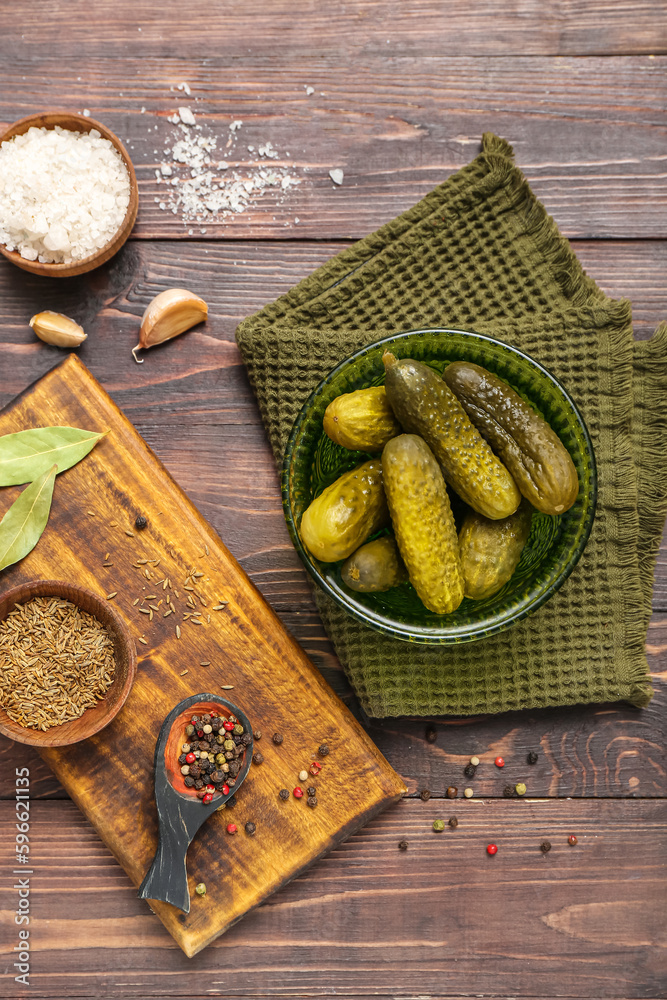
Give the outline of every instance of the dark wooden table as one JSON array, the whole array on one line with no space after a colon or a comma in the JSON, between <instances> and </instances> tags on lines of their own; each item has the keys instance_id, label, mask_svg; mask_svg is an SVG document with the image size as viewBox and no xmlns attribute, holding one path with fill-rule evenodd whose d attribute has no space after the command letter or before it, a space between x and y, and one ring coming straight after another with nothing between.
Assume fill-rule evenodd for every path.
<instances>
[{"instance_id":1,"label":"dark wooden table","mask_svg":"<svg viewBox=\"0 0 667 1000\"><path fill-rule=\"evenodd\" d=\"M398 214L477 153L482 132L492 130L512 141L522 169L589 272L609 295L632 299L636 337L646 338L667 314L666 137L665 125L667 10L659 0L606 4L590 0L458 3L453 0L369 0L212 2L44 0L6 10L0 35L0 124L46 108L88 109L125 140L140 177L140 211L134 237L112 263L86 277L59 281L33 278L0 260L0 404L5 403L55 364L62 354L36 341L26 321L45 307L72 314L90 334L79 354L201 510L340 696L355 710L354 700L315 611L306 576L289 541L281 511L278 477L234 341L235 325L345 246ZM410 796L329 855L192 961L185 958L37 754L4 740L0 742L2 917L8 956L17 939L13 915L14 768L29 766L32 792L31 987L15 984L11 957L0 967L0 996L283 997L665 997L667 990L665 955L665 712L667 694L667 568L662 544L647 649L657 694L645 711L613 705L436 721L437 743L425 741L425 719L369 723L369 734L409 785ZM155 179L176 127L167 119L186 105L248 173L257 170L258 148L270 140L296 186L251 193L245 212L199 226L159 206L168 188ZM130 354L144 307L158 291L174 285L190 287L208 299L210 322L136 366ZM452 803L443 796L473 752L522 763L528 750L539 751L526 801L502 799L502 781L489 766L475 783L479 801ZM431 821L456 814L459 830L433 835ZM494 860L484 853L489 840L501 845ZM342 186L331 183L332 168L344 169ZM538 850L545 837L554 845L548 856Z\"/></svg>"}]
</instances>

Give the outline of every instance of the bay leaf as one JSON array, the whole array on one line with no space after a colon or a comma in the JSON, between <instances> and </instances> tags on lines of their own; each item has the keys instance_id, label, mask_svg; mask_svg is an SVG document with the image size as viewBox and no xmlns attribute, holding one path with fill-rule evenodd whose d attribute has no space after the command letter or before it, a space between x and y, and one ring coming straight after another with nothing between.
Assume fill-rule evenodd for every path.
<instances>
[{"instance_id":1,"label":"bay leaf","mask_svg":"<svg viewBox=\"0 0 667 1000\"><path fill-rule=\"evenodd\" d=\"M15 485L32 482L56 463L58 474L75 465L88 454L100 439L106 435L109 431L97 432L66 426L49 426L30 429L6 435L0 437L0 486Z\"/></svg>"},{"instance_id":2,"label":"bay leaf","mask_svg":"<svg viewBox=\"0 0 667 1000\"><path fill-rule=\"evenodd\" d=\"M6 513L0 522L0 571L20 560L32 550L41 536L48 521L57 468L55 464L24 490Z\"/></svg>"}]
</instances>

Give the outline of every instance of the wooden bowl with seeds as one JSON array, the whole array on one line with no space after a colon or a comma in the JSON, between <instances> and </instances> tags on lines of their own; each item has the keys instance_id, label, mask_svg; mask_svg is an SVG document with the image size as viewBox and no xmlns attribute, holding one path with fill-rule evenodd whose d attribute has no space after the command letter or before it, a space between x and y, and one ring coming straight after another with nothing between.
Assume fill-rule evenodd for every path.
<instances>
[{"instance_id":1,"label":"wooden bowl with seeds","mask_svg":"<svg viewBox=\"0 0 667 1000\"><path fill-rule=\"evenodd\" d=\"M98 733L114 719L127 699L136 675L137 661L135 644L126 624L110 602L92 592L63 581L33 581L18 586L0 596L0 733L18 742L38 747L58 747L77 743Z\"/></svg>"}]
</instances>

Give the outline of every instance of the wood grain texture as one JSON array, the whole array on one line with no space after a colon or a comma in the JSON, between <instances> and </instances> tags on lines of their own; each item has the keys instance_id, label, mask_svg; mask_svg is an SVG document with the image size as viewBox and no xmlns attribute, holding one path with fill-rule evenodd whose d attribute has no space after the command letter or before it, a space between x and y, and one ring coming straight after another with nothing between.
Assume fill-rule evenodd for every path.
<instances>
[{"instance_id":1,"label":"wood grain texture","mask_svg":"<svg viewBox=\"0 0 667 1000\"><path fill-rule=\"evenodd\" d=\"M90 31L90 8L86 0L75 0L64 6L56 0L46 0L37 7L26 10L20 18L9 19L3 38L17 55L67 38L90 56L129 51L137 56L171 56L196 57L206 63L218 55L238 63L252 54L297 61L316 52L343 52L358 56L395 50L421 58L441 56L444 51L470 55L577 54L653 54L667 50L667 36L663 4L656 0L639 0L635 3L600 0L564 0L557 4L542 4L539 0L507 1L485 0L472 7L456 0L420 0L407 6L398 0L331 0L324 9L316 0L305 0L296 11L290 0L249 0L242 5L226 0L213 5L204 0L190 2L186 18L180 7L148 0L136 5L127 0L115 3L105 0L96 6L95 31Z\"/></svg>"},{"instance_id":2,"label":"wood grain texture","mask_svg":"<svg viewBox=\"0 0 667 1000\"><path fill-rule=\"evenodd\" d=\"M664 99L665 57L494 57L471 60L456 50L425 59L401 55L391 48L359 57L347 47L297 61L281 45L269 56L243 65L219 53L208 60L123 54L112 62L87 51L84 74L78 82L69 71L70 62L81 58L74 22L60 39L56 56L48 48L22 56L7 38L0 39L0 121L10 122L29 113L50 108L87 109L121 138L134 162L141 192L136 238L178 238L235 239L361 238L409 207L476 155L484 131L495 131L513 144L518 164L566 237L663 238L667 187L664 165L667 119ZM216 221L205 210L199 224L169 211L170 180L190 173L174 164L174 176L158 184L156 174L182 130L167 120L183 103L191 107L204 132L218 141L212 161L225 157L231 168L224 176L252 177L260 167L286 168L296 185L286 189L274 187L249 195L246 210ZM257 150L270 140L279 158L262 158ZM333 167L344 169L343 185L335 185L328 174ZM190 98L175 89L185 79L193 90ZM18 93L14 84L17 75L25 77ZM237 132L229 132L232 121L243 123ZM75 4L62 7L74 17Z\"/></svg>"},{"instance_id":3,"label":"wood grain texture","mask_svg":"<svg viewBox=\"0 0 667 1000\"><path fill-rule=\"evenodd\" d=\"M138 677L122 710L107 728L81 745L39 751L133 880L139 885L156 850L157 828L152 785L152 763L155 741L164 717L185 697L207 690L225 697L222 685L232 684L235 700L264 734L265 764L255 765L240 794L234 816L240 828L249 820L256 821L262 834L252 841L254 864L248 864L248 838L226 836L227 812L217 811L202 830L189 851L190 894L203 876L225 896L224 907L191 910L187 916L165 903L151 902L155 911L186 954L192 956L270 894L403 793L404 785L277 620L220 540L167 475L128 422L73 355L24 394L0 416L0 433L10 433L26 426L54 423L110 431L85 460L59 477L48 525L35 550L2 576L7 587L35 578L69 578L103 596L108 590L101 563L113 562L115 607L140 644ZM281 787L294 788L299 771L309 765L322 741L332 748L323 773L315 782L319 803L315 811L292 799L283 804L277 796ZM132 528L137 512L145 513L150 523L141 533ZM338 770L345 774L347 795L336 795ZM277 730L285 735L284 745L276 748L268 737ZM7 488L4 501L11 502L15 488ZM176 612L165 611L167 593Z\"/></svg>"},{"instance_id":4,"label":"wood grain texture","mask_svg":"<svg viewBox=\"0 0 667 1000\"><path fill-rule=\"evenodd\" d=\"M403 802L378 818L217 941L192 963L177 949L84 819L70 802L35 803L31 813L31 844L38 867L31 881L32 992L39 996L194 996L200 983L208 996L389 997L474 996L663 997L665 981L665 871L661 833L664 816L663 803L528 800L509 802ZM12 803L0 804L0 850L5 864L14 820ZM5 882L0 895L3 922L16 906L16 892ZM0 988L6 998L27 995L3 970ZM433 833L432 820L456 814L459 828ZM484 848L494 841L500 850L492 859ZM553 845L547 856L538 849L545 838ZM216 891L210 888L205 904L216 905ZM579 837L577 848L566 845L570 832ZM396 847L403 838L410 844L404 853Z\"/></svg>"}]
</instances>

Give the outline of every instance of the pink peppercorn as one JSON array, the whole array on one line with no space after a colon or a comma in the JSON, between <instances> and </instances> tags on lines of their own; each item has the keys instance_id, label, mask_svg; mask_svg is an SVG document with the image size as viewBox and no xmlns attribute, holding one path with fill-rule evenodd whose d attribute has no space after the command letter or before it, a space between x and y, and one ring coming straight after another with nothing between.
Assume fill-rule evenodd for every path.
<instances>
[{"instance_id":1,"label":"pink peppercorn","mask_svg":"<svg viewBox=\"0 0 667 1000\"><path fill-rule=\"evenodd\" d=\"M493 844L489 844L486 849L488 854L490 855L494 855L497 853L498 849L497 845Z\"/></svg>"}]
</instances>

